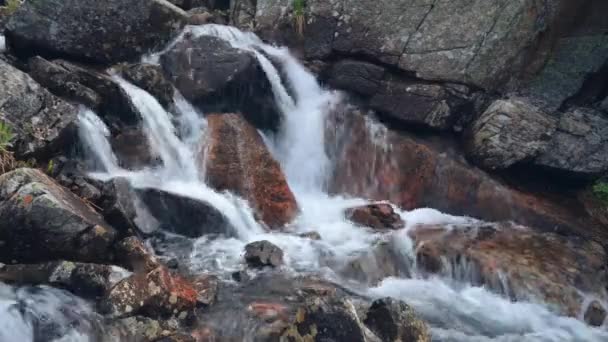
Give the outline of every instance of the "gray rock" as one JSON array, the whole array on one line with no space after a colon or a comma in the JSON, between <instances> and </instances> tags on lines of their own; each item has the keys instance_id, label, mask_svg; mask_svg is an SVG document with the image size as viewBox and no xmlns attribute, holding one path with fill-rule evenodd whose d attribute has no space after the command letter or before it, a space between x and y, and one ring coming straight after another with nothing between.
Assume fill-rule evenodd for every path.
<instances>
[{"instance_id":1,"label":"gray rock","mask_svg":"<svg viewBox=\"0 0 608 342\"><path fill-rule=\"evenodd\" d=\"M165 0L110 0L101 2L96 0L40 0L36 1L27 1L10 19L6 27L7 38L19 53L26 54L67 55L74 59L87 60L103 63L110 63L135 58L151 49L160 47L169 41L174 33L184 24L187 17L185 12Z\"/></svg>"},{"instance_id":2,"label":"gray rock","mask_svg":"<svg viewBox=\"0 0 608 342\"><path fill-rule=\"evenodd\" d=\"M34 81L31 77L1 60L0 61L0 115L1 120L10 125L15 136L12 149L19 158L39 157L46 158L49 154L62 148L74 138L76 134L78 109L54 96Z\"/></svg>"},{"instance_id":3,"label":"gray rock","mask_svg":"<svg viewBox=\"0 0 608 342\"><path fill-rule=\"evenodd\" d=\"M376 203L372 204L366 205L345 209L345 217L352 222L365 227L368 227L379 230L383 230L387 229L396 230L404 228L405 224L401 217L396 213L391 205L387 203Z\"/></svg>"},{"instance_id":4,"label":"gray rock","mask_svg":"<svg viewBox=\"0 0 608 342\"><path fill-rule=\"evenodd\" d=\"M603 307L601 303L597 301L592 301L587 308L584 314L584 319L587 324L597 327L601 327L607 316L607 310Z\"/></svg>"},{"instance_id":5,"label":"gray rock","mask_svg":"<svg viewBox=\"0 0 608 342\"><path fill-rule=\"evenodd\" d=\"M368 327L383 341L415 341L417 342L430 341L430 333L428 328L424 322L416 317L414 310L405 303L391 298L383 298L373 302L367 313L364 323Z\"/></svg>"},{"instance_id":6,"label":"gray rock","mask_svg":"<svg viewBox=\"0 0 608 342\"><path fill-rule=\"evenodd\" d=\"M0 270L0 279L4 282L20 285L46 285L63 288L68 290L76 295L88 298L95 298L105 295L114 285L131 274L127 271L117 266L82 263L77 263L66 261L53 262L40 264L28 264L8 265Z\"/></svg>"},{"instance_id":7,"label":"gray rock","mask_svg":"<svg viewBox=\"0 0 608 342\"><path fill-rule=\"evenodd\" d=\"M102 262L110 257L109 249L118 233L106 223L99 214L68 190L58 185L51 179L38 170L32 169L18 169L0 176L0 240L5 244L0 253L0 261L37 262L59 259L88 262Z\"/></svg>"},{"instance_id":8,"label":"gray rock","mask_svg":"<svg viewBox=\"0 0 608 342\"><path fill-rule=\"evenodd\" d=\"M122 70L125 78L137 86L145 90L151 94L166 108L173 103L173 95L174 91L171 83L165 79L162 68L157 65L141 63L129 65Z\"/></svg>"},{"instance_id":9,"label":"gray rock","mask_svg":"<svg viewBox=\"0 0 608 342\"><path fill-rule=\"evenodd\" d=\"M219 234L232 235L234 231L227 218L218 210L208 203L191 198L185 197L155 189L145 189L137 192L145 205L147 206L153 216L159 221L161 228L165 229L172 232L193 238L197 238L207 234Z\"/></svg>"},{"instance_id":10,"label":"gray rock","mask_svg":"<svg viewBox=\"0 0 608 342\"><path fill-rule=\"evenodd\" d=\"M385 68L371 63L352 60L343 60L333 65L330 72L329 79L330 84L335 87L347 90L363 95L371 96L377 94L383 86L384 77L386 72Z\"/></svg>"},{"instance_id":11,"label":"gray rock","mask_svg":"<svg viewBox=\"0 0 608 342\"><path fill-rule=\"evenodd\" d=\"M256 241L258 242L253 242L245 246L245 259L249 266L254 267L265 267L263 266L280 267L283 263L283 251L277 246L268 241Z\"/></svg>"},{"instance_id":12,"label":"gray rock","mask_svg":"<svg viewBox=\"0 0 608 342\"><path fill-rule=\"evenodd\" d=\"M608 170L608 119L601 113L592 109L584 108L574 108L563 114L559 121L558 128L546 151L533 162L537 165L565 173L572 176L585 178L590 177L596 177Z\"/></svg>"},{"instance_id":13,"label":"gray rock","mask_svg":"<svg viewBox=\"0 0 608 342\"><path fill-rule=\"evenodd\" d=\"M606 112L608 112L608 95L600 104L600 109L601 109Z\"/></svg>"},{"instance_id":14,"label":"gray rock","mask_svg":"<svg viewBox=\"0 0 608 342\"><path fill-rule=\"evenodd\" d=\"M507 168L519 162L530 160L546 150L556 127L556 119L546 114L538 108L522 99L496 100L473 124L466 144L468 156L484 167L490 169L502 169Z\"/></svg>"},{"instance_id":15,"label":"gray rock","mask_svg":"<svg viewBox=\"0 0 608 342\"><path fill-rule=\"evenodd\" d=\"M186 35L183 39L161 57L161 63L166 73L178 90L191 102L201 105L206 112L245 112L246 118L259 128L277 128L280 118L275 107L271 86L265 74L259 65L256 59L251 53L231 47L228 42L215 37Z\"/></svg>"},{"instance_id":16,"label":"gray rock","mask_svg":"<svg viewBox=\"0 0 608 342\"><path fill-rule=\"evenodd\" d=\"M475 0L438 1L430 0L386 1L364 0L347 0L343 1L311 0L306 5L306 25L303 38L307 57L326 57L333 53L364 56L415 73L419 78L473 84L490 90L502 86L502 80L507 79L520 69L522 61L520 57L558 15L559 1L540 4L532 0L519 1L499 0L495 1ZM294 16L289 0L259 0L257 4L256 28L264 37L272 39L276 31L294 30Z\"/></svg>"}]
</instances>

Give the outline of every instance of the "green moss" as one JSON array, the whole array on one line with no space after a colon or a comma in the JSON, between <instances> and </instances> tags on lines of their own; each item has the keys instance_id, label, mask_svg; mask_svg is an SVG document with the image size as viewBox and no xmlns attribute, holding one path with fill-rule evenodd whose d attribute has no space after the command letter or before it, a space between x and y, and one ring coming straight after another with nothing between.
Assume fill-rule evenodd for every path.
<instances>
[{"instance_id":1,"label":"green moss","mask_svg":"<svg viewBox=\"0 0 608 342\"><path fill-rule=\"evenodd\" d=\"M602 201L604 205L608 205L608 182L602 181L598 181L593 187L593 192L596 197L601 201Z\"/></svg>"}]
</instances>

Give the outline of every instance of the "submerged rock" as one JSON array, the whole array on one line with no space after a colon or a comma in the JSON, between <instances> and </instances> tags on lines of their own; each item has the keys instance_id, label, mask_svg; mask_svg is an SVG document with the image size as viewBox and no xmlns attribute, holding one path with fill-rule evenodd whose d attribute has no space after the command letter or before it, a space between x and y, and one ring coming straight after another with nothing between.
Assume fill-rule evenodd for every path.
<instances>
[{"instance_id":1,"label":"submerged rock","mask_svg":"<svg viewBox=\"0 0 608 342\"><path fill-rule=\"evenodd\" d=\"M598 301L592 301L587 308L584 314L584 319L587 324L598 327L602 326L607 316L607 309L602 306Z\"/></svg>"},{"instance_id":2,"label":"submerged rock","mask_svg":"<svg viewBox=\"0 0 608 342\"><path fill-rule=\"evenodd\" d=\"M136 58L151 49L160 47L168 42L176 31L180 29L187 17L185 12L165 0L110 0L101 2L96 0L38 0L36 1L27 1L10 19L6 27L7 38L18 53L26 55L39 54L70 57L79 60L86 60L103 63L110 63Z\"/></svg>"},{"instance_id":3,"label":"submerged rock","mask_svg":"<svg viewBox=\"0 0 608 342\"><path fill-rule=\"evenodd\" d=\"M366 315L364 322L382 341L393 342L401 341L424 342L431 342L431 337L428 328L424 322L417 318L414 310L405 303L391 298L383 298L373 302Z\"/></svg>"},{"instance_id":4,"label":"submerged rock","mask_svg":"<svg viewBox=\"0 0 608 342\"><path fill-rule=\"evenodd\" d=\"M607 274L604 265L608 261L608 257L603 247L597 243L578 238L568 238L549 233L539 233L525 227L502 224L496 227L486 225L460 226L449 228L438 226L421 226L410 231L410 235L414 239L419 268L431 273L438 273L477 285L483 285L514 300L521 301L539 300L551 304L563 314L575 317L584 309L582 293L603 296L605 290L602 285Z\"/></svg>"},{"instance_id":5,"label":"submerged rock","mask_svg":"<svg viewBox=\"0 0 608 342\"><path fill-rule=\"evenodd\" d=\"M213 304L216 301L219 284L219 278L213 275L201 275L196 277L193 281L193 285L197 292L197 302L208 306Z\"/></svg>"},{"instance_id":6,"label":"submerged rock","mask_svg":"<svg viewBox=\"0 0 608 342\"><path fill-rule=\"evenodd\" d=\"M275 107L272 88L265 74L254 55L250 52L233 48L228 42L216 37L186 34L183 39L177 43L166 53L161 56L161 63L168 76L185 98L202 107L205 112L242 112L256 127L266 129L275 129L279 127L280 117Z\"/></svg>"},{"instance_id":7,"label":"submerged rock","mask_svg":"<svg viewBox=\"0 0 608 342\"><path fill-rule=\"evenodd\" d=\"M212 114L207 117L208 123L206 142L202 146L200 163L205 170L206 182L219 191L230 191L247 199L261 221L272 229L280 229L295 218L298 213L298 206L279 164L270 153L258 131L238 114Z\"/></svg>"},{"instance_id":8,"label":"submerged rock","mask_svg":"<svg viewBox=\"0 0 608 342\"><path fill-rule=\"evenodd\" d=\"M511 99L509 100L497 100L476 120L472 126L469 139L467 143L469 156L483 166L489 169L502 169L507 168L519 162L528 161L547 150L552 136L556 128L556 119L546 114L541 110L533 105L519 99Z\"/></svg>"},{"instance_id":9,"label":"submerged rock","mask_svg":"<svg viewBox=\"0 0 608 342\"><path fill-rule=\"evenodd\" d=\"M210 204L199 200L156 189L138 190L140 197L151 213L159 222L162 229L189 237L196 238L208 234L222 234L233 235L233 229L227 218L217 209Z\"/></svg>"},{"instance_id":10,"label":"submerged rock","mask_svg":"<svg viewBox=\"0 0 608 342\"><path fill-rule=\"evenodd\" d=\"M60 150L73 141L76 134L78 109L70 104L54 96L34 81L31 77L0 59L0 104L0 119L11 128L14 136L12 149L17 157L25 159L31 157L44 159L49 157L50 153Z\"/></svg>"},{"instance_id":11,"label":"submerged rock","mask_svg":"<svg viewBox=\"0 0 608 342\"><path fill-rule=\"evenodd\" d=\"M0 261L37 262L60 259L89 262L102 262L109 259L110 248L117 235L116 231L105 222L102 217L87 204L68 190L60 186L42 172L32 169L19 169L0 176L0 241L4 242L0 254Z\"/></svg>"},{"instance_id":12,"label":"submerged rock","mask_svg":"<svg viewBox=\"0 0 608 342\"><path fill-rule=\"evenodd\" d=\"M20 285L47 285L55 287L63 288L79 296L94 299L103 296L108 293L110 289L120 281L129 275L129 272L116 266L59 261L41 264L29 264L7 265L0 267L0 279L2 282Z\"/></svg>"},{"instance_id":13,"label":"submerged rock","mask_svg":"<svg viewBox=\"0 0 608 342\"><path fill-rule=\"evenodd\" d=\"M265 266L278 267L283 264L283 251L277 246L268 241L259 241L253 242L245 246L245 260L249 266L256 268Z\"/></svg>"},{"instance_id":14,"label":"submerged rock","mask_svg":"<svg viewBox=\"0 0 608 342\"><path fill-rule=\"evenodd\" d=\"M404 228L405 224L399 215L396 213L391 205L387 203L377 203L346 209L345 214L346 218L351 221L362 226L373 228L379 230L389 229L396 230Z\"/></svg>"}]
</instances>

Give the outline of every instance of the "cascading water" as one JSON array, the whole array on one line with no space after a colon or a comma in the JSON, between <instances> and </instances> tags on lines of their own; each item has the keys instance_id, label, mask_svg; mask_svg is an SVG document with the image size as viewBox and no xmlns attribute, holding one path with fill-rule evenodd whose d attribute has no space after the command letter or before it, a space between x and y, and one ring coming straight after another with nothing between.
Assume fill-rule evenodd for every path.
<instances>
[{"instance_id":1,"label":"cascading water","mask_svg":"<svg viewBox=\"0 0 608 342\"><path fill-rule=\"evenodd\" d=\"M447 277L424 278L416 272L414 251L407 231L420 224L469 224L473 219L449 216L432 209L420 209L409 212L399 212L407 224L405 229L389 234L373 233L344 220L343 210L368 201L330 196L324 192L324 185L332 164L325 151L324 131L328 112L341 101L340 94L321 88L316 80L287 50L266 45L254 35L223 26L208 25L187 27L186 32L197 35L211 35L229 41L233 47L249 51L255 55L270 81L277 106L284 117L280 133L265 140L276 158L280 162L302 210L294 225L296 232L304 232L312 226L322 237L322 241L314 241L285 233L268 233L255 221L253 213L245 201L231 194L215 192L202 182L201 169L195 164L206 124L200 114L177 93L175 97L178 127L174 127L169 113L148 93L119 78L115 78L131 98L141 115L152 152L160 156L163 165L135 171L123 170L118 166L107 141L107 127L88 110L83 113L81 121L83 140L103 166L95 175L102 178L126 177L135 188L155 188L207 202L219 209L237 230L234 237L209 239L205 237L195 240L188 267L194 272L208 271L226 276L240 268L241 254L245 243L258 240L268 240L280 246L286 253L286 269L293 272L323 275L373 297L392 296L402 299L414 306L431 325L434 339L440 341L604 341L608 339L607 331L588 327L581 321L556 315L540 303L513 302L481 287L474 287ZM345 281L338 267L374 248L379 241L390 241L410 273L410 279L388 278L375 287ZM383 144L383 132L376 123L372 123L374 142ZM275 65L281 68L294 94L290 96ZM147 61L155 61L157 54L147 57Z\"/></svg>"}]
</instances>

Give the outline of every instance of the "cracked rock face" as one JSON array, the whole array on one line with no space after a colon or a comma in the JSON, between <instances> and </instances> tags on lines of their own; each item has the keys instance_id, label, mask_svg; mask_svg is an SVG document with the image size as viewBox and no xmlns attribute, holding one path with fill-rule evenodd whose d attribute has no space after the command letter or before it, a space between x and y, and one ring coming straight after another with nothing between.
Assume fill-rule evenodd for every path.
<instances>
[{"instance_id":1,"label":"cracked rock face","mask_svg":"<svg viewBox=\"0 0 608 342\"><path fill-rule=\"evenodd\" d=\"M151 49L167 43L175 32L180 29L187 17L185 12L165 0L111 0L107 1L89 0L42 0L40 1L28 1L12 16L7 25L7 37L19 52L27 55L44 53L55 55L67 55L76 59L83 59L103 63L109 63L135 58Z\"/></svg>"},{"instance_id":2,"label":"cracked rock face","mask_svg":"<svg viewBox=\"0 0 608 342\"><path fill-rule=\"evenodd\" d=\"M23 168L4 174L0 178L0 240L4 244L0 251L0 262L38 262L56 259L90 262L102 262L110 256L109 249L117 234L92 208L67 189L62 187L38 170Z\"/></svg>"},{"instance_id":3,"label":"cracked rock face","mask_svg":"<svg viewBox=\"0 0 608 342\"><path fill-rule=\"evenodd\" d=\"M0 61L0 114L0 119L9 125L15 135L12 149L18 157L24 158L44 156L49 153L60 148L65 143L72 138L76 131L78 109L54 96L34 81L31 77L1 60Z\"/></svg>"},{"instance_id":4,"label":"cracked rock face","mask_svg":"<svg viewBox=\"0 0 608 342\"><path fill-rule=\"evenodd\" d=\"M519 162L531 159L546 150L556 127L556 120L536 107L522 100L512 99L508 100L496 100L473 124L467 144L469 156L485 168L492 169L502 169L507 168Z\"/></svg>"},{"instance_id":5,"label":"cracked rock face","mask_svg":"<svg viewBox=\"0 0 608 342\"><path fill-rule=\"evenodd\" d=\"M557 13L560 2L539 4L535 0L514 1L458 0L454 1L420 0L394 1L360 0L313 0L307 2L307 21L303 37L307 57L323 58L333 53L359 55L409 71L415 72L418 77L424 79L468 83L491 90L502 85L500 80L510 77L512 71L517 71L519 59L527 47L537 39ZM257 15L257 30L262 34L278 29L294 18L286 0L259 0Z\"/></svg>"},{"instance_id":6,"label":"cracked rock face","mask_svg":"<svg viewBox=\"0 0 608 342\"><path fill-rule=\"evenodd\" d=\"M561 116L556 133L551 141L548 149L535 160L536 165L563 172L572 176L585 178L598 176L608 170L608 119L601 113L592 109L580 108L574 108Z\"/></svg>"}]
</instances>

